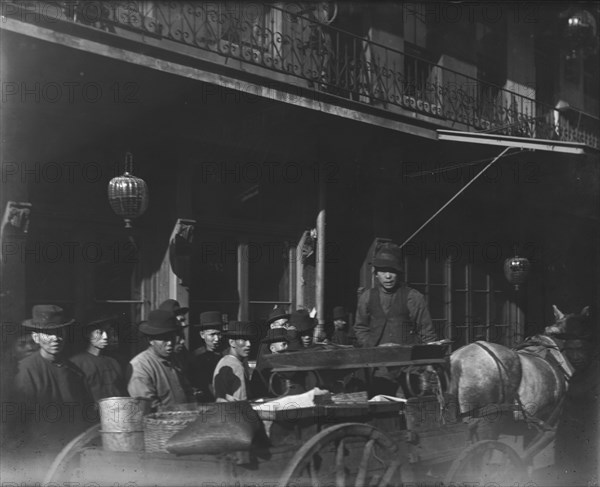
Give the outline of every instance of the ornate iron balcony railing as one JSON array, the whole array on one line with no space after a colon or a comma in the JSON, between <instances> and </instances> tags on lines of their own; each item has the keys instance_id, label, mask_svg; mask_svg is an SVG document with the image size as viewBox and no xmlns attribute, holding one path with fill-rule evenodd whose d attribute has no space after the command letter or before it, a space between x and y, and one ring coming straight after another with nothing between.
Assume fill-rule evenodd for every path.
<instances>
[{"instance_id":1,"label":"ornate iron balcony railing","mask_svg":"<svg viewBox=\"0 0 600 487\"><path fill-rule=\"evenodd\" d=\"M253 64L304 81L306 88L392 111L407 110L429 116L428 120L441 126L525 137L580 142L599 149L600 122L598 118L574 110L564 113L523 94L503 88L325 24L316 4L301 12L299 3L286 3L284 9L268 4L237 2L211 2L61 1L57 2L24 2L19 8L31 8L31 4L53 5L64 19L116 33L123 29L172 41Z\"/></svg>"}]
</instances>

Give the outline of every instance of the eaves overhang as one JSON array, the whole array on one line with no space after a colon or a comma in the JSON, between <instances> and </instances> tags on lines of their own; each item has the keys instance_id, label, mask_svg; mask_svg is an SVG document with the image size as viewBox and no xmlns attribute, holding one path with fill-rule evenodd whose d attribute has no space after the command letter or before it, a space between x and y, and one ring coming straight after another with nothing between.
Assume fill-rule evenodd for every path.
<instances>
[{"instance_id":1,"label":"eaves overhang","mask_svg":"<svg viewBox=\"0 0 600 487\"><path fill-rule=\"evenodd\" d=\"M451 141L467 143L482 144L490 146L512 147L527 150L538 150L558 153L577 154L592 154L599 155L600 151L583 143L544 139L538 139L523 137L483 133L458 131L439 129L436 132L440 141Z\"/></svg>"}]
</instances>

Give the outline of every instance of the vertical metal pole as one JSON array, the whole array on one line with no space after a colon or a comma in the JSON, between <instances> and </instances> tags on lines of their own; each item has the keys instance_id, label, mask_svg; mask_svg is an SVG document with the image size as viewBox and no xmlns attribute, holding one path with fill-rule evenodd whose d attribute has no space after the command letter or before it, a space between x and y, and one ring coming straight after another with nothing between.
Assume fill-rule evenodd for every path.
<instances>
[{"instance_id":1,"label":"vertical metal pole","mask_svg":"<svg viewBox=\"0 0 600 487\"><path fill-rule=\"evenodd\" d=\"M325 337L325 331L324 327L325 321L325 298L324 294L325 288L325 256L326 234L326 187L321 163L319 163L318 171L319 177L318 183L319 185L319 212L317 218L317 251L316 274L316 297L317 319L318 324L315 330L315 337L318 341Z\"/></svg>"}]
</instances>

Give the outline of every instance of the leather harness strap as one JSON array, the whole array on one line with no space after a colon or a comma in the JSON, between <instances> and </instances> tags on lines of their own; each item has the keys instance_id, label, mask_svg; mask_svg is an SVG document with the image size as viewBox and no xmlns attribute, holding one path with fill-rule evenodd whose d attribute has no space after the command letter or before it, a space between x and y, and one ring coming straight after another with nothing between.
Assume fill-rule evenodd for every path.
<instances>
[{"instance_id":1,"label":"leather harness strap","mask_svg":"<svg viewBox=\"0 0 600 487\"><path fill-rule=\"evenodd\" d=\"M508 378L509 372L506 367L494 352L493 350L492 350L481 342L478 341L474 343L486 351L491 357L495 362L499 372L500 384L500 401L501 405L505 400L504 395L504 380L502 374L502 369L506 374ZM517 393L515 396L515 401L519 409L526 421L531 417L527 412L522 403Z\"/></svg>"},{"instance_id":2,"label":"leather harness strap","mask_svg":"<svg viewBox=\"0 0 600 487\"><path fill-rule=\"evenodd\" d=\"M553 359L563 372L565 380L567 383L573 373L569 363L565 360L557 345L550 337L548 341L534 342L526 342L517 347L513 350L523 353L528 353L534 355L538 355L532 352L523 349L528 345L541 345L547 348L551 353ZM552 424L556 421L564 402L564 395L559 400L546 422L528 413L524 407L517 393L515 399L519 409L528 425L533 425L538 428L547 431L555 428ZM501 395L503 392L503 385L502 370L504 370L508 377L508 370L495 353L487 346L480 342L475 342L478 346L486 351L492 358L495 362L499 371L501 390ZM563 360L559 360L556 356L556 354L560 355ZM556 367L549 363L552 368ZM503 397L501 396L501 402L503 402Z\"/></svg>"},{"instance_id":3,"label":"leather harness strap","mask_svg":"<svg viewBox=\"0 0 600 487\"><path fill-rule=\"evenodd\" d=\"M487 352L495 362L498 369L500 382L500 403L504 403L504 380L502 374L502 368L508 377L508 371L506 367L500 360L494 352L487 346L482 343L484 342L477 341L474 343Z\"/></svg>"}]
</instances>

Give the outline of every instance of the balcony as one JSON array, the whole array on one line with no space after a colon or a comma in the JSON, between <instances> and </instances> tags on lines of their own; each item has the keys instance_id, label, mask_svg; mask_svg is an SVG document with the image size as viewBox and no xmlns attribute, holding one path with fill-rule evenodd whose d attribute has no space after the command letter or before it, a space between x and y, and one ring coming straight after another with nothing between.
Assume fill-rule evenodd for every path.
<instances>
[{"instance_id":1,"label":"balcony","mask_svg":"<svg viewBox=\"0 0 600 487\"><path fill-rule=\"evenodd\" d=\"M406 118L433 128L443 128L545 139L578 142L599 149L600 123L597 117L571 110L565 113L531 98L389 47L332 27L320 22L314 8L302 12L295 3L286 4L285 10L272 5L240 2L60 2L5 2L2 15L24 22L41 24L50 15L55 16L46 25L56 30L73 23L114 35L160 46L167 50L190 53L213 64L216 72L225 66L260 76L266 84L271 80L308 90L313 95L321 95L334 103L344 103L357 111L374 110L386 117Z\"/></svg>"}]
</instances>

